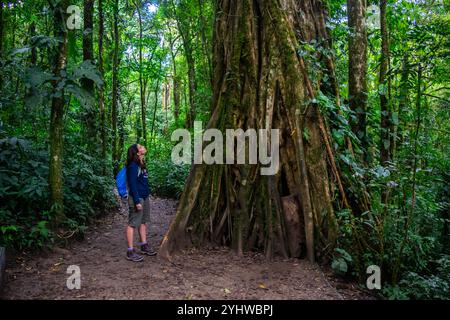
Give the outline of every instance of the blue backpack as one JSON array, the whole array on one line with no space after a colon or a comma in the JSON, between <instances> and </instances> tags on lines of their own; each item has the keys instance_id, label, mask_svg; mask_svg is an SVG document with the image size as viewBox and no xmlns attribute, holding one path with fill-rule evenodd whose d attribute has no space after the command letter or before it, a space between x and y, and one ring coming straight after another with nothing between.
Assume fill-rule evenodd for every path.
<instances>
[{"instance_id":1,"label":"blue backpack","mask_svg":"<svg viewBox=\"0 0 450 320\"><path fill-rule=\"evenodd\" d=\"M121 198L126 198L128 197L127 182L126 167L123 167L119 172L116 177L116 184L118 191L119 194Z\"/></svg>"},{"instance_id":2,"label":"blue backpack","mask_svg":"<svg viewBox=\"0 0 450 320\"><path fill-rule=\"evenodd\" d=\"M116 177L116 184L118 191L119 194L121 198L127 198L128 196L127 183L127 176L126 171L127 173L127 168L125 165L119 172ZM139 176L141 172L141 170L139 167L138 176Z\"/></svg>"}]
</instances>

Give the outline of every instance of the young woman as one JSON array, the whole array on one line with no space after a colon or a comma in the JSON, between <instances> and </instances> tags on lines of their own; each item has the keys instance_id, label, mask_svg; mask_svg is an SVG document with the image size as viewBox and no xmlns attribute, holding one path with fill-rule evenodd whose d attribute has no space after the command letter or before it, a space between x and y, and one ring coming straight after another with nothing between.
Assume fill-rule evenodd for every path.
<instances>
[{"instance_id":1,"label":"young woman","mask_svg":"<svg viewBox=\"0 0 450 320\"><path fill-rule=\"evenodd\" d=\"M142 255L152 256L156 255L147 242L147 229L146 224L150 218L150 205L149 198L150 192L148 184L148 175L144 160L144 156L147 151L143 145L135 144L128 149L126 168L129 197L128 195L129 213L128 225L126 230L126 234L128 249L126 256L128 260L136 262L143 261L144 257ZM134 249L134 232L136 228L139 234L140 240L139 246L140 250L139 252Z\"/></svg>"}]
</instances>

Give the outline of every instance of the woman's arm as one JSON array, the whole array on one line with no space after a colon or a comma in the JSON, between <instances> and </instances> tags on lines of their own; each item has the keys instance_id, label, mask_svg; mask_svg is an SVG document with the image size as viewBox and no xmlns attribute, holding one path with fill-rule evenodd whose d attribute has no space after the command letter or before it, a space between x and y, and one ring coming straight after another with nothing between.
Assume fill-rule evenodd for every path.
<instances>
[{"instance_id":1,"label":"woman's arm","mask_svg":"<svg viewBox=\"0 0 450 320\"><path fill-rule=\"evenodd\" d=\"M137 164L132 163L134 164L130 164L127 168L127 178L128 182L129 192L133 199L135 205L140 204L140 199L137 187L138 169L138 168Z\"/></svg>"}]
</instances>

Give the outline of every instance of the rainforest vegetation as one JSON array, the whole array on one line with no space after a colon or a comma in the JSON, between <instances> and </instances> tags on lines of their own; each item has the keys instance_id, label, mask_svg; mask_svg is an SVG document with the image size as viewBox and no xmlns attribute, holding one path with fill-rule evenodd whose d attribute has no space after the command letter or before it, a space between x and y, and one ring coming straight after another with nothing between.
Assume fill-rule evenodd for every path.
<instances>
[{"instance_id":1,"label":"rainforest vegetation","mask_svg":"<svg viewBox=\"0 0 450 320\"><path fill-rule=\"evenodd\" d=\"M239 254L253 250L264 252L268 259L275 255L305 259L332 267L337 276L365 283L367 266L376 265L383 271L381 297L395 299L450 299L449 183L450 179L450 88L449 79L450 3L446 0L50 0L0 1L0 246L22 250L38 250L81 238L92 220L114 212L119 204L114 190L116 173L125 165L127 147L138 142L149 149L146 159L152 195L179 199L177 214L161 245L160 253L168 257L187 245L201 246L211 242L231 247ZM202 121L204 129L280 129L280 169L275 176L262 176L258 164L183 165L172 162L172 132L182 127L193 132L194 121Z\"/></svg>"}]
</instances>

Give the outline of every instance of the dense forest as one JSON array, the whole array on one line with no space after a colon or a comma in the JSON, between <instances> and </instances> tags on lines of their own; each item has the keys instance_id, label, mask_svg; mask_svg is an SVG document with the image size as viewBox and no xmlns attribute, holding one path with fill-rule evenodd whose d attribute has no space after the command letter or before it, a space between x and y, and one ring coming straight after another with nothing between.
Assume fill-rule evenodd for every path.
<instances>
[{"instance_id":1,"label":"dense forest","mask_svg":"<svg viewBox=\"0 0 450 320\"><path fill-rule=\"evenodd\" d=\"M161 245L160 254L168 257L187 245L201 246L211 242L232 247L239 254L253 250L264 252L268 259L275 255L300 258L330 266L338 276L365 283L367 266L376 265L383 271L381 297L395 299L421 298L450 299L449 174L450 170L449 1L441 0L97 0L0 1L0 246L17 250L38 250L82 238L92 220L115 211L119 203L115 190L115 176L124 165L128 146L137 143L146 146L150 188L153 195L180 199L176 215ZM171 138L175 129L184 128L194 133L194 121L201 121L204 129L280 129L280 170L273 176L260 176L260 164L175 164L170 157L175 143Z\"/></svg>"}]
</instances>

